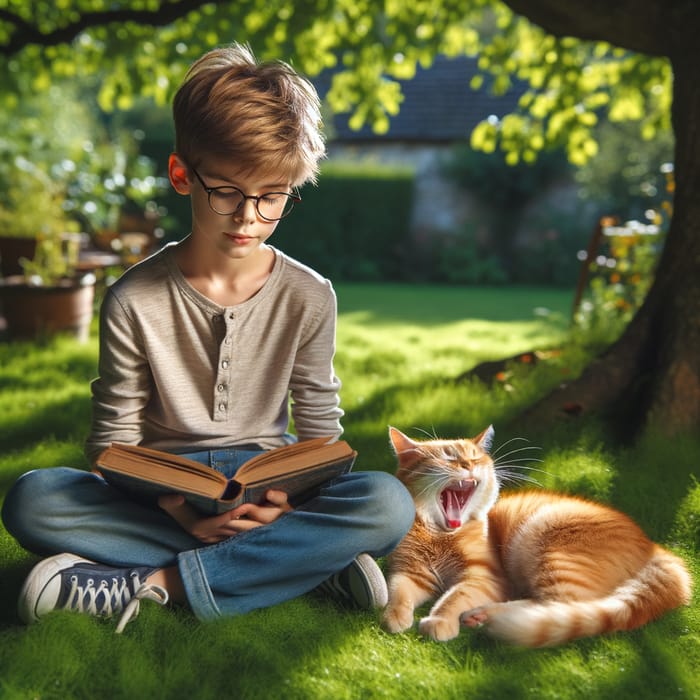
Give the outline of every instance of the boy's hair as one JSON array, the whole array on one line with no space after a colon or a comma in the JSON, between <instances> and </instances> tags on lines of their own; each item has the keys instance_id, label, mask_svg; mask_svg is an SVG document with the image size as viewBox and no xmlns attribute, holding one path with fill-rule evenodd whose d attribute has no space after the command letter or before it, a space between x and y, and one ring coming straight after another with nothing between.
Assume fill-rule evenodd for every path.
<instances>
[{"instance_id":1,"label":"boy's hair","mask_svg":"<svg viewBox=\"0 0 700 700\"><path fill-rule=\"evenodd\" d=\"M315 182L321 160L326 152L322 133L319 96L311 83L282 61L258 62L248 47L237 44L228 47L215 49L205 54L190 67L174 98L175 149L188 166L197 167L208 155L229 158L245 173L280 174L295 187L310 181Z\"/></svg>"}]
</instances>

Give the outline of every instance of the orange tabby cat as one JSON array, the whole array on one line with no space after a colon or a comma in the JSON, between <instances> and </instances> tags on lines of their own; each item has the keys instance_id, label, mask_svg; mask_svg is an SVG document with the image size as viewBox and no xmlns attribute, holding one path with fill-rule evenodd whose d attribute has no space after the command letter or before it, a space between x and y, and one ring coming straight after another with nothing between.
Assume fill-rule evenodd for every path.
<instances>
[{"instance_id":1,"label":"orange tabby cat","mask_svg":"<svg viewBox=\"0 0 700 700\"><path fill-rule=\"evenodd\" d=\"M413 626L415 607L437 598L428 616L419 621L419 631L440 642L457 636L461 624L473 627L485 624L492 635L516 644L535 647L562 643L575 638L608 632L633 629L690 600L691 579L681 559L649 540L631 518L605 505L542 490L518 491L499 497L499 479L513 477L508 467L497 467L488 453L493 437L492 426L473 439L414 441L392 427L389 434L398 459L397 474L413 495L417 514L413 528L389 558L389 599L382 622L389 632L401 632Z\"/></svg>"}]
</instances>

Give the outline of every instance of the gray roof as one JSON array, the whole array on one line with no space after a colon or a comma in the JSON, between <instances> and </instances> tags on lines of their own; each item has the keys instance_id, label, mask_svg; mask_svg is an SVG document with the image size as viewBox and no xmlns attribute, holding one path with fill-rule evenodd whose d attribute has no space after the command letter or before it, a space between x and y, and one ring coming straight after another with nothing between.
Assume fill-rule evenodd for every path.
<instances>
[{"instance_id":1,"label":"gray roof","mask_svg":"<svg viewBox=\"0 0 700 700\"><path fill-rule=\"evenodd\" d=\"M414 79L399 81L404 98L397 116L391 117L389 131L384 134L375 134L367 124L360 131L353 131L348 125L349 113L335 115L330 140L339 142L382 141L450 142L467 139L475 125L492 114L500 117L514 110L523 88L514 88L504 96L494 96L486 86L474 91L470 86L471 79L477 72L477 59L468 57L450 58L438 55L430 68L417 67ZM322 97L328 92L332 73L326 71L313 81Z\"/></svg>"}]
</instances>

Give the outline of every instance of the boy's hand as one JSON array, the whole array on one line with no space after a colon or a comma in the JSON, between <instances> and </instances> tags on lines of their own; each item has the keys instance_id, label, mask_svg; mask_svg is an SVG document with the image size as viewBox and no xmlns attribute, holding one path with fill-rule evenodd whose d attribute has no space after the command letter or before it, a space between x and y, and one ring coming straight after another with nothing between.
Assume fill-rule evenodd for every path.
<instances>
[{"instance_id":1,"label":"boy's hand","mask_svg":"<svg viewBox=\"0 0 700 700\"><path fill-rule=\"evenodd\" d=\"M241 532L273 522L283 514L292 510L288 502L286 493L270 489L266 494L266 499L261 505L246 503L230 511L210 517L202 517L191 505L187 503L182 495L174 494L159 497L158 502L160 507L171 515L185 530L204 543L211 544L222 541Z\"/></svg>"}]
</instances>

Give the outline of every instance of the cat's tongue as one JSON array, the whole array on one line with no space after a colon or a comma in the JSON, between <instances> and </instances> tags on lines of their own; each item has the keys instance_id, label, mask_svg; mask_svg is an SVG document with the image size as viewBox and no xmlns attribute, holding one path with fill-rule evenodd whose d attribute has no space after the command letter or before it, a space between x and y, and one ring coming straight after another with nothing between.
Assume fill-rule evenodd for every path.
<instances>
[{"instance_id":1,"label":"cat's tongue","mask_svg":"<svg viewBox=\"0 0 700 700\"><path fill-rule=\"evenodd\" d=\"M458 487L449 488L442 491L440 495L441 503L446 519L449 528L454 529L461 527L462 523L461 518L461 513L463 508L473 493L475 486L475 482L471 481L461 481Z\"/></svg>"}]
</instances>

